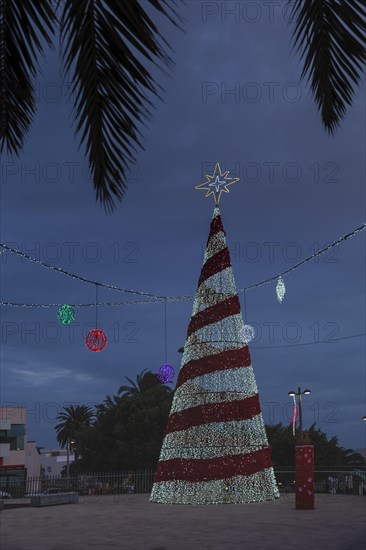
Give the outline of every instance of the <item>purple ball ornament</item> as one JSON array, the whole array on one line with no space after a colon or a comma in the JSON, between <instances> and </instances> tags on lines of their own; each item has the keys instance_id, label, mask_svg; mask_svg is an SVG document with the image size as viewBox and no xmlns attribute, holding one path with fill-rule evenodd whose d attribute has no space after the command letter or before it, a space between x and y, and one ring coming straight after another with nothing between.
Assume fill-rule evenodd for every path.
<instances>
[{"instance_id":1,"label":"purple ball ornament","mask_svg":"<svg viewBox=\"0 0 366 550\"><path fill-rule=\"evenodd\" d=\"M173 379L175 373L174 369L171 365L167 364L163 364L158 370L157 376L162 383L170 383Z\"/></svg>"}]
</instances>

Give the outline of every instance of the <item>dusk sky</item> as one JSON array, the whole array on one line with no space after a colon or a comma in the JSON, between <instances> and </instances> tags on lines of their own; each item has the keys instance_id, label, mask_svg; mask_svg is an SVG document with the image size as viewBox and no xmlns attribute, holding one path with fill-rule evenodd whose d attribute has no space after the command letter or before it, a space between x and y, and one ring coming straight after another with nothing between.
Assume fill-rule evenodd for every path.
<instances>
[{"instance_id":1,"label":"dusk sky","mask_svg":"<svg viewBox=\"0 0 366 550\"><path fill-rule=\"evenodd\" d=\"M186 19L185 34L163 19L154 17L172 48L176 67L170 78L153 69L164 92L144 133L144 148L131 171L127 194L110 215L96 201L85 158L74 136L72 107L66 86L61 85L59 50L48 51L37 86L37 114L20 159L1 158L1 242L89 279L159 295L178 296L195 294L215 201L196 189L217 162L239 180L222 199L220 206L238 289L248 286L287 269L365 222L365 84L358 88L354 101L337 133L331 138L324 130L307 82L300 82L301 64L291 49L291 31L282 8L285 2L247 3L237 18L224 10L235 3L189 1L180 11ZM314 422L330 436L337 435L342 447L365 448L366 423L360 419L366 414L365 341L365 331L365 230L335 248L284 277L287 293L279 305L273 283L246 292L248 320L258 331L250 349L265 423L290 423L292 402L287 391L308 388L313 392L303 400L305 429ZM95 309L79 307L75 323L69 327L57 323L57 308L42 309L1 307L1 403L25 404L29 410L28 437L41 446L56 446L55 418L65 404L99 403L144 369L156 371L164 361L164 305L160 303L99 308L99 323L110 341L100 354L87 350L84 337L95 321ZM94 303L95 288L5 252L1 257L1 301L24 303ZM176 350L184 344L193 301L168 303L168 360L178 373L181 356ZM134 296L100 288L99 301L134 300ZM346 338L335 343L321 343L324 339Z\"/></svg>"}]
</instances>

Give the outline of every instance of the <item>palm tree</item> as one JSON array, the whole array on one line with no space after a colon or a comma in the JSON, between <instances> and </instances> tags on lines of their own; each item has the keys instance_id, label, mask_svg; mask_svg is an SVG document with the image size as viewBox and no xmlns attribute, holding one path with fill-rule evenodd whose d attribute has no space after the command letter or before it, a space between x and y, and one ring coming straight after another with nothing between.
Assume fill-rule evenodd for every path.
<instances>
[{"instance_id":1,"label":"palm tree","mask_svg":"<svg viewBox=\"0 0 366 550\"><path fill-rule=\"evenodd\" d=\"M35 112L35 98L34 81L37 74L38 59L44 52L42 41L50 47L58 23L64 74L70 76L76 128L88 159L97 199L110 209L124 196L129 167L142 147L140 127L144 125L151 115L153 99L161 98L160 89L151 72L152 65L158 66L166 75L174 64L167 52L168 45L154 22L155 15L165 17L179 29L182 18L175 9L184 0L65 0L61 1L47 0L0 0L0 153L5 147L12 156L20 154ZM292 5L294 45L303 61L302 77L307 75L326 132L334 133L352 102L355 90L362 77L365 60L365 39L366 33L364 0L289 0Z\"/></svg>"},{"instance_id":2,"label":"palm tree","mask_svg":"<svg viewBox=\"0 0 366 550\"><path fill-rule=\"evenodd\" d=\"M135 384L130 378L126 377L131 386L124 385L120 387L118 391L118 395L122 395L124 397L138 397L154 388L158 387L169 393L172 391L170 387L164 384L162 384L157 375L145 369L137 376Z\"/></svg>"},{"instance_id":3,"label":"palm tree","mask_svg":"<svg viewBox=\"0 0 366 550\"><path fill-rule=\"evenodd\" d=\"M69 456L71 444L72 441L77 441L78 434L80 434L83 429L91 425L94 414L92 408L86 405L71 405L64 407L64 410L55 418L61 422L54 427L57 433L56 438L61 447L67 449L67 463L66 467L67 475L67 479L69 476Z\"/></svg>"}]
</instances>

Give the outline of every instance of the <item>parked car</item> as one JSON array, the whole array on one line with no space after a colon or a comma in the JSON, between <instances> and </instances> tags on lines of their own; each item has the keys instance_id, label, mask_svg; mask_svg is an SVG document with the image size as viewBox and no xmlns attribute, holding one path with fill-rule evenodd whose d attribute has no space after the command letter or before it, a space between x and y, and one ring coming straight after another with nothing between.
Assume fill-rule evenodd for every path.
<instances>
[{"instance_id":1,"label":"parked car","mask_svg":"<svg viewBox=\"0 0 366 550\"><path fill-rule=\"evenodd\" d=\"M5 499L12 498L11 494L7 492L1 491L0 492L0 499Z\"/></svg>"}]
</instances>

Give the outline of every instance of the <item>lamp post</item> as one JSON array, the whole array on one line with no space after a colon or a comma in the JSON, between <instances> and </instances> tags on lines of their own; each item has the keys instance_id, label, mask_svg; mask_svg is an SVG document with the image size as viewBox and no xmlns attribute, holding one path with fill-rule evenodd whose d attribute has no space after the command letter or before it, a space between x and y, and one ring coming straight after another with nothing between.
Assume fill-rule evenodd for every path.
<instances>
[{"instance_id":1,"label":"lamp post","mask_svg":"<svg viewBox=\"0 0 366 550\"><path fill-rule=\"evenodd\" d=\"M67 440L66 448L67 450L67 462L66 466L67 478L67 488L69 491L69 482L70 464L70 455L71 445L75 443L75 440L69 437Z\"/></svg>"},{"instance_id":2,"label":"lamp post","mask_svg":"<svg viewBox=\"0 0 366 550\"><path fill-rule=\"evenodd\" d=\"M366 421L366 416L363 416L362 419L364 421Z\"/></svg>"},{"instance_id":3,"label":"lamp post","mask_svg":"<svg viewBox=\"0 0 366 550\"><path fill-rule=\"evenodd\" d=\"M292 391L288 392L289 397L290 396L296 396L298 397L299 407L299 439L302 440L303 434L302 412L302 395L307 395L311 393L311 390L307 389L305 389L302 393L300 387L298 387L298 391L296 392Z\"/></svg>"},{"instance_id":4,"label":"lamp post","mask_svg":"<svg viewBox=\"0 0 366 550\"><path fill-rule=\"evenodd\" d=\"M68 438L66 444L67 457L66 470L66 474L67 480L69 477L69 464L70 446L70 438Z\"/></svg>"}]
</instances>

